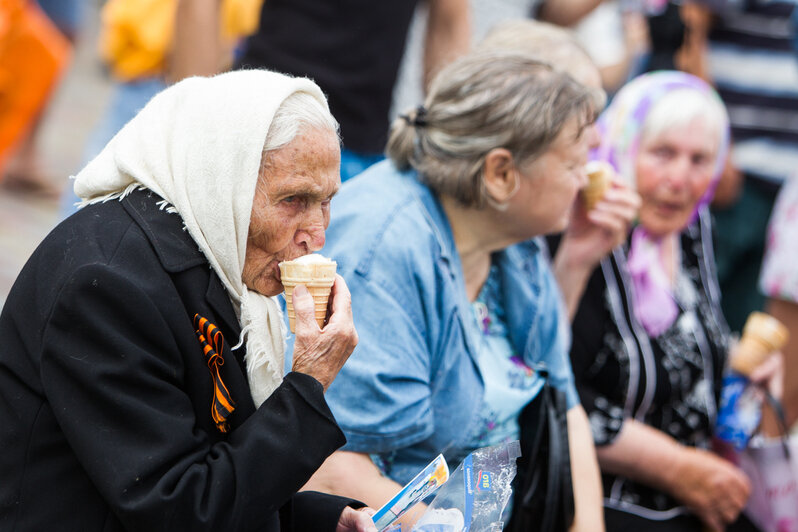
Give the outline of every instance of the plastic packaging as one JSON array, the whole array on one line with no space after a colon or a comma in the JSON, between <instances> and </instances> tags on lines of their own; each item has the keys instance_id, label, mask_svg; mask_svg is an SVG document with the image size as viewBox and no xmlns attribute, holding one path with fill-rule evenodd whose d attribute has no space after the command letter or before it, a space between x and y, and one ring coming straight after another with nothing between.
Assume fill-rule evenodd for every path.
<instances>
[{"instance_id":1,"label":"plastic packaging","mask_svg":"<svg viewBox=\"0 0 798 532\"><path fill-rule=\"evenodd\" d=\"M439 455L401 489L396 495L375 513L372 518L378 530L385 532L389 532L393 530L402 530L391 526L394 522L416 504L425 498L430 496L449 479L449 472L448 465L443 455Z\"/></svg>"},{"instance_id":2,"label":"plastic packaging","mask_svg":"<svg viewBox=\"0 0 798 532\"><path fill-rule=\"evenodd\" d=\"M512 481L516 473L516 460L521 454L519 441L513 441L508 443L478 449L468 455L451 475L449 481L440 489L430 505L414 527L412 532L491 532L502 529L502 513L512 495Z\"/></svg>"},{"instance_id":3,"label":"plastic packaging","mask_svg":"<svg viewBox=\"0 0 798 532\"><path fill-rule=\"evenodd\" d=\"M761 421L763 399L759 390L750 385L748 378L735 372L729 372L723 379L720 405L717 422L716 435L719 439L731 445L739 451L746 448L751 438L757 429Z\"/></svg>"}]
</instances>

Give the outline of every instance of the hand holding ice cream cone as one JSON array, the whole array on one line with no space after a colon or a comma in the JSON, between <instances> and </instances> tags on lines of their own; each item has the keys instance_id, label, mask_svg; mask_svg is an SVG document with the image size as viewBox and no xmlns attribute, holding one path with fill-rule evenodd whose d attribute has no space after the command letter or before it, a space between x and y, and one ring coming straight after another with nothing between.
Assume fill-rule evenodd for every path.
<instances>
[{"instance_id":1,"label":"hand holding ice cream cone","mask_svg":"<svg viewBox=\"0 0 798 532\"><path fill-rule=\"evenodd\" d=\"M774 353L782 349L789 337L789 331L783 324L768 314L754 311L748 318L743 330L743 334L730 362L731 368L738 373L749 377L754 371Z\"/></svg>"},{"instance_id":2,"label":"hand holding ice cream cone","mask_svg":"<svg viewBox=\"0 0 798 532\"><path fill-rule=\"evenodd\" d=\"M281 281L285 290L286 308L289 319L289 329L295 334L296 320L295 310L293 304L293 289L299 285L304 285L313 297L315 318L320 328L324 327L327 311L327 306L331 289L335 280L337 263L318 254L310 254L291 261L284 261L279 264L281 275Z\"/></svg>"},{"instance_id":3,"label":"hand holding ice cream cone","mask_svg":"<svg viewBox=\"0 0 798 532\"><path fill-rule=\"evenodd\" d=\"M317 379L326 390L357 344L358 338L352 317L351 296L344 280L340 275L336 275L330 295L329 316L328 321L322 330L317 326L314 309L314 303L303 285L297 285L294 291L296 316L296 335L293 352L292 371L307 374Z\"/></svg>"},{"instance_id":4,"label":"hand holding ice cream cone","mask_svg":"<svg viewBox=\"0 0 798 532\"><path fill-rule=\"evenodd\" d=\"M588 184L580 190L587 211L591 211L602 198L607 190L611 187L613 176L615 172L609 164L603 161L591 161L584 167L588 177Z\"/></svg>"}]
</instances>

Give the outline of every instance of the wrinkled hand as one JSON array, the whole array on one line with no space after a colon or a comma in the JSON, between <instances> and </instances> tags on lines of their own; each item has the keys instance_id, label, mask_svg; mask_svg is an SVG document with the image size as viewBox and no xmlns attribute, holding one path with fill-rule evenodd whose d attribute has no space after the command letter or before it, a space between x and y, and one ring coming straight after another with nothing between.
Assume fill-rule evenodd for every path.
<instances>
[{"instance_id":1,"label":"wrinkled hand","mask_svg":"<svg viewBox=\"0 0 798 532\"><path fill-rule=\"evenodd\" d=\"M371 517L376 512L372 509L367 507L356 510L350 507L346 507L342 513L336 528L336 532L377 532L377 529L373 522Z\"/></svg>"},{"instance_id":2,"label":"wrinkled hand","mask_svg":"<svg viewBox=\"0 0 798 532\"><path fill-rule=\"evenodd\" d=\"M686 447L682 451L672 470L670 488L671 493L697 515L711 531L724 531L727 524L734 522L745 505L750 493L750 484L748 478L737 468L727 461L706 450Z\"/></svg>"},{"instance_id":3,"label":"wrinkled hand","mask_svg":"<svg viewBox=\"0 0 798 532\"><path fill-rule=\"evenodd\" d=\"M304 285L297 285L293 292L293 304L296 316L296 330L293 359L293 371L304 373L315 378L324 386L325 392L358 343L358 336L354 326L351 308L351 296L344 280L340 275L337 275L331 291L328 322L321 330L314 317L314 303L312 297Z\"/></svg>"},{"instance_id":4,"label":"wrinkled hand","mask_svg":"<svg viewBox=\"0 0 798 532\"><path fill-rule=\"evenodd\" d=\"M576 201L569 225L564 234L558 253L563 252L568 254L571 267L581 267L591 270L613 249L625 241L632 223L641 204L640 196L616 177L611 186L593 209L587 212L580 196Z\"/></svg>"},{"instance_id":5,"label":"wrinkled hand","mask_svg":"<svg viewBox=\"0 0 798 532\"><path fill-rule=\"evenodd\" d=\"M751 382L767 389L771 396L780 401L783 397L784 383L784 355L780 352L775 352L757 367L749 376Z\"/></svg>"}]
</instances>

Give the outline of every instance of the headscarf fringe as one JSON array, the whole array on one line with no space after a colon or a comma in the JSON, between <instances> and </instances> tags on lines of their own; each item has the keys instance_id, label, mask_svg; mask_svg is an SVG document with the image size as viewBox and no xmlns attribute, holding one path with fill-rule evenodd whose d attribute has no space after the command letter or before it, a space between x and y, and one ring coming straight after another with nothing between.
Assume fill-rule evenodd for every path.
<instances>
[{"instance_id":1,"label":"headscarf fringe","mask_svg":"<svg viewBox=\"0 0 798 532\"><path fill-rule=\"evenodd\" d=\"M122 190L114 192L101 196L82 200L76 205L79 210L89 205L108 202L108 201L117 200L121 201L129 194L137 190L147 190L147 187L139 183L131 183Z\"/></svg>"}]
</instances>

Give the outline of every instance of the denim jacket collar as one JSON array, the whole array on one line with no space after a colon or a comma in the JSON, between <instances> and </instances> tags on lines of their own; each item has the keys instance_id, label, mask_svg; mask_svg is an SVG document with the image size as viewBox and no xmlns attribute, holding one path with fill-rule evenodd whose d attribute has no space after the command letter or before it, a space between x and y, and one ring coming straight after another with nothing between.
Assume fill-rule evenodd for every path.
<instances>
[{"instance_id":1,"label":"denim jacket collar","mask_svg":"<svg viewBox=\"0 0 798 532\"><path fill-rule=\"evenodd\" d=\"M456 292L459 296L457 303L458 315L464 332L466 347L469 354L475 361L477 344L475 323L465 289L465 283L461 260L455 244L453 232L447 216L437 195L427 186L420 181L421 177L413 171L413 175L411 179L413 192L424 207L425 213L428 216L441 248L441 259L448 264L452 281L457 288Z\"/></svg>"},{"instance_id":2,"label":"denim jacket collar","mask_svg":"<svg viewBox=\"0 0 798 532\"><path fill-rule=\"evenodd\" d=\"M535 347L527 344L538 337L537 330L539 307L528 304L537 299L529 295L532 291L537 297L542 289L540 278L539 265L535 258L541 254L539 243L533 240L508 247L495 253L493 257L501 270L504 301L510 318L509 329L510 341L520 355ZM449 220L437 195L415 175L410 180L413 184L412 190L423 206L430 220L441 247L441 259L448 263L453 282L459 287L458 315L465 333L466 347L472 358L476 356L478 330L472 314L471 305L466 295L464 274Z\"/></svg>"}]
</instances>

